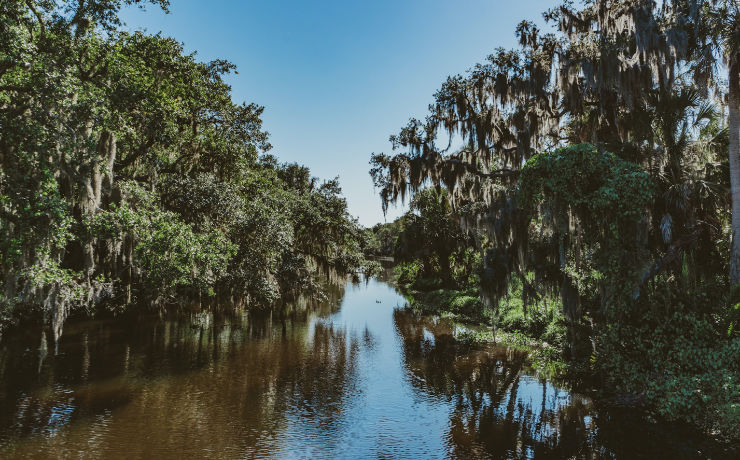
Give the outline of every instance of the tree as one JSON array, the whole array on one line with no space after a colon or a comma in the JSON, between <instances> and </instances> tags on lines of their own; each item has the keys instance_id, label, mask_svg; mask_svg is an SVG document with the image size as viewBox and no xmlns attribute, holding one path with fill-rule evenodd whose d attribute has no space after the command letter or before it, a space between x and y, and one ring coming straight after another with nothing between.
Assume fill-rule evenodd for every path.
<instances>
[{"instance_id":1,"label":"tree","mask_svg":"<svg viewBox=\"0 0 740 460\"><path fill-rule=\"evenodd\" d=\"M0 273L4 282L0 302L0 329L24 316L38 316L51 326L56 341L70 311L117 311L143 304L163 308L186 296L238 307L271 306L277 298L314 286L317 265L354 272L363 269L358 223L349 215L336 180L319 185L308 169L299 165L281 165L264 155L271 147L261 121L262 106L235 102L223 77L236 68L224 59L201 63L183 51L182 44L168 37L121 31L118 13L121 6L154 4L166 8L168 1L94 0L57 2L48 0L10 1L0 4L0 239Z\"/></svg>"},{"instance_id":2,"label":"tree","mask_svg":"<svg viewBox=\"0 0 740 460\"><path fill-rule=\"evenodd\" d=\"M373 154L371 172L384 206L430 186L448 188L450 204L466 228L475 227L485 235L476 241L483 255L482 294L492 308L508 292L511 279L533 280L533 291L558 292L570 339L570 357L589 363L614 388L643 395L665 415L687 417L693 402L678 402L680 392L710 392L726 406L709 409L729 420L738 397L735 384L736 365L720 371L717 363L730 363L738 343L733 335L731 284L737 280L739 238L735 238L740 197L728 202L728 191L740 191L738 144L738 3L730 0L669 0L656 5L652 0L586 0L577 4L569 1L545 13L545 19L558 29L549 35L525 20L517 27L520 49L499 50L464 74L448 78L436 94L425 120L413 119L390 139L394 155ZM659 360L645 358L685 349L681 343L691 343L691 352L668 372ZM730 73L729 88L714 77L722 61ZM722 97L727 94L729 119L723 123ZM455 137L462 140L465 148L450 152Z\"/></svg>"},{"instance_id":3,"label":"tree","mask_svg":"<svg viewBox=\"0 0 740 460\"><path fill-rule=\"evenodd\" d=\"M729 139L728 150L732 204L732 243L730 255L730 284L735 285L740 283L740 4L732 0L698 0L685 2L683 7L694 21L693 33L696 38L693 42L692 51L694 78L705 89L713 89L723 92L722 84L713 78L718 61L722 60L727 70L727 98Z\"/></svg>"},{"instance_id":4,"label":"tree","mask_svg":"<svg viewBox=\"0 0 740 460\"><path fill-rule=\"evenodd\" d=\"M421 260L423 274L430 277L439 275L443 286L452 286L452 275L451 258L455 250L466 245L468 239L461 229L457 218L450 208L445 188L438 192L433 188L427 188L416 194L410 204L410 208L403 218L403 228L397 237L394 254L395 258L400 261Z\"/></svg>"}]
</instances>

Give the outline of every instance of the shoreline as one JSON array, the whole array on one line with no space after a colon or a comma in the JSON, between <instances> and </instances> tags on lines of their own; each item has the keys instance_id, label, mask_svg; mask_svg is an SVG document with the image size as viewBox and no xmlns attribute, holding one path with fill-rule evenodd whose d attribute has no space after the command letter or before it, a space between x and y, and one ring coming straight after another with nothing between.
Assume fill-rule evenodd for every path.
<instances>
[{"instance_id":1,"label":"shoreline","mask_svg":"<svg viewBox=\"0 0 740 460\"><path fill-rule=\"evenodd\" d=\"M449 289L441 289L433 291L419 291L400 287L394 280L392 284L408 302L404 307L420 315L451 321L455 326L454 340L461 345L470 347L471 351L494 347L507 349L525 353L524 362L541 378L562 385L570 391L586 394L593 399L594 403L605 410L622 413L626 411L653 430L663 432L680 431L690 438L722 450L727 450L733 454L740 451L740 442L731 438L731 434L716 433L701 425L678 420L670 421L654 413L644 396L610 392L597 382L598 377L578 363L567 362L562 357L563 349L554 346L545 341L516 330L497 329L494 335L492 326L485 315L475 317L451 311L443 299L429 302L433 293L440 291L447 293L468 293L464 291Z\"/></svg>"}]
</instances>

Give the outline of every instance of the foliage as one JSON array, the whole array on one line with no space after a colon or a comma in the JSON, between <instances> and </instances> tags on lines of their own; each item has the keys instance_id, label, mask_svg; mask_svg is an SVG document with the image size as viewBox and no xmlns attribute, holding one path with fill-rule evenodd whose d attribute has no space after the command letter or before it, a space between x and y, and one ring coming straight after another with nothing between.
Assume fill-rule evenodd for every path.
<instances>
[{"instance_id":1,"label":"foliage","mask_svg":"<svg viewBox=\"0 0 740 460\"><path fill-rule=\"evenodd\" d=\"M405 289L404 292L412 308L430 314L440 314L476 324L489 322L490 318L486 314L482 307L480 300L475 289L459 290L436 288L421 290Z\"/></svg>"},{"instance_id":2,"label":"foliage","mask_svg":"<svg viewBox=\"0 0 740 460\"><path fill-rule=\"evenodd\" d=\"M104 238L114 244L119 244L127 237L135 241L131 265L135 271L146 274L143 287L159 289L164 292L170 288L191 286L206 290L214 288L216 280L222 277L229 261L235 253L235 247L222 232L214 231L204 233L198 233L176 213L163 210L157 206L155 196L134 182L124 182L120 186L127 199L119 206L111 205L110 211L104 211L97 214L89 226L90 232L98 238Z\"/></svg>"},{"instance_id":3,"label":"foliage","mask_svg":"<svg viewBox=\"0 0 740 460\"><path fill-rule=\"evenodd\" d=\"M520 178L519 189L523 207L533 207L536 202L554 198L560 203L552 203L556 207L570 207L576 215L588 215L589 219L583 223L600 222L621 218L638 221L653 196L649 177L639 166L621 159L611 153L598 151L592 144L581 144L568 148L564 148L551 152L535 155L525 164Z\"/></svg>"},{"instance_id":4,"label":"foliage","mask_svg":"<svg viewBox=\"0 0 740 460\"><path fill-rule=\"evenodd\" d=\"M397 264L394 269L397 283L402 286L414 286L418 279L421 268L420 262L415 261Z\"/></svg>"},{"instance_id":5,"label":"foliage","mask_svg":"<svg viewBox=\"0 0 740 460\"><path fill-rule=\"evenodd\" d=\"M414 284L416 289L423 289L419 283L425 284L428 289L434 286L459 287L468 285L474 277L478 268L476 253L471 250L471 241L467 234L461 230L457 216L450 207L447 198L447 193L443 188L440 192L430 188L419 192L410 203L409 211L397 221L400 225L393 250L395 260L399 262L415 261L419 271L405 283Z\"/></svg>"},{"instance_id":6,"label":"foliage","mask_svg":"<svg viewBox=\"0 0 740 460\"><path fill-rule=\"evenodd\" d=\"M490 309L494 326L551 335L564 326L567 332L563 356L576 368L589 368L610 390L619 387L664 417L686 420L736 437L737 368L726 360L736 345L737 312L729 287L740 277L740 206L737 199L740 188L739 134L740 112L740 13L737 2L720 0L622 1L565 2L543 14L551 32L523 20L515 31L521 47L511 50L499 49L464 74L450 77L439 88L424 120L412 119L390 138L393 154L372 154L370 171L386 210L389 203L426 194L428 186L445 192L453 218L471 240L460 245L480 255L479 284L483 308ZM438 260L447 255L435 248L431 253L411 257L428 266L425 278L443 277ZM556 297L561 319L541 324L535 305ZM521 308L511 309L511 289L520 290ZM680 354L680 366L669 362L670 354ZM729 88L716 72L728 71ZM664 310L655 307L673 302L679 294L683 298ZM451 139L460 139L463 146L453 151ZM713 308L701 297L712 292Z\"/></svg>"},{"instance_id":7,"label":"foliage","mask_svg":"<svg viewBox=\"0 0 740 460\"><path fill-rule=\"evenodd\" d=\"M737 336L728 340L724 330L722 294L707 285L706 291L693 294L663 289L664 299L652 305L644 305L638 320L610 328L604 335L603 345L599 351L600 361L616 392L639 395L649 401L658 415L668 419L688 420L714 431L728 435L737 432L740 401L740 369L737 358L740 344Z\"/></svg>"},{"instance_id":8,"label":"foliage","mask_svg":"<svg viewBox=\"0 0 740 460\"><path fill-rule=\"evenodd\" d=\"M393 257L395 250L396 244L399 234L402 230L403 223L403 219L401 218L389 223L379 223L368 229L365 229L365 246L363 249L365 254L371 256Z\"/></svg>"},{"instance_id":9,"label":"foliage","mask_svg":"<svg viewBox=\"0 0 740 460\"><path fill-rule=\"evenodd\" d=\"M9 1L0 5L0 260L3 288L0 297L0 329L24 317L38 317L52 326L57 341L66 317L75 310L91 313L105 309L119 311L135 305L155 304L162 307L192 295L209 303L258 307L271 305L277 298L317 287L313 279L319 273L345 273L371 269L362 256L363 231L349 214L337 180L320 183L304 165L282 164L266 153L271 147L261 122L262 106L235 102L223 77L236 69L225 60L200 62L173 38L123 30L118 14L123 4L167 6L166 0Z\"/></svg>"},{"instance_id":10,"label":"foliage","mask_svg":"<svg viewBox=\"0 0 740 460\"><path fill-rule=\"evenodd\" d=\"M565 267L569 276L577 281L577 285L585 285L591 292L600 287L602 292L601 314L611 315L606 321L614 321L617 309L625 307L630 301L631 288L638 284L635 268L645 266L643 259L646 255L639 237L640 223L652 197L652 187L649 176L636 165L621 159L608 152L599 152L589 143L536 155L524 166L519 182L520 205L528 215L534 215L538 210L549 218L541 221L541 225L548 225L560 244L560 264L564 262L562 254L569 229L564 223L574 219L580 237L569 241L570 245L580 245L579 251L586 254L576 254L574 267ZM593 259L590 263L581 262L580 257ZM589 292L580 292L581 296L588 296Z\"/></svg>"}]
</instances>

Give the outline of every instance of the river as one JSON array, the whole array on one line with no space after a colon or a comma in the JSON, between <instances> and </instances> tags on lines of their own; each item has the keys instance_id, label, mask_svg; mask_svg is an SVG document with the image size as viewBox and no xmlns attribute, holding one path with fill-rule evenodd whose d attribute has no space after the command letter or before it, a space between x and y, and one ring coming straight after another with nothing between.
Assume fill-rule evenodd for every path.
<instances>
[{"instance_id":1,"label":"river","mask_svg":"<svg viewBox=\"0 0 740 460\"><path fill-rule=\"evenodd\" d=\"M67 325L58 350L39 346L38 333L11 337L0 349L0 458L586 458L683 457L702 456L697 447L684 445L624 419L600 413L592 400L536 376L527 366L524 354L502 348L470 349L456 344L453 337L455 325L445 320L419 316L403 308L404 300L388 283L373 279L364 282L333 286L324 301L300 300L288 305L284 313L247 313L222 317L201 313L180 314L170 319L147 316L118 320L75 321Z\"/></svg>"}]
</instances>

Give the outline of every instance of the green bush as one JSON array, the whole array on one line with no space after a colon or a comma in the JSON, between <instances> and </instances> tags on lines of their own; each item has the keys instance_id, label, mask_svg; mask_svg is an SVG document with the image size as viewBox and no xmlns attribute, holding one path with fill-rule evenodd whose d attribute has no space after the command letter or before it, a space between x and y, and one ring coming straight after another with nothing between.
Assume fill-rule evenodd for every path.
<instances>
[{"instance_id":1,"label":"green bush","mask_svg":"<svg viewBox=\"0 0 740 460\"><path fill-rule=\"evenodd\" d=\"M687 421L736 439L740 438L740 337L728 338L723 313L722 300L708 293L689 294L667 289L662 294L665 304L657 308L655 299L643 305L639 322L634 320L609 327L600 338L599 354L595 358L596 367L603 372L611 389L617 392L640 396L646 405L664 419Z\"/></svg>"},{"instance_id":2,"label":"green bush","mask_svg":"<svg viewBox=\"0 0 740 460\"><path fill-rule=\"evenodd\" d=\"M482 310L482 305L480 299L476 296L465 295L461 295L454 298L450 304L450 310L456 313L460 313L468 315L472 315Z\"/></svg>"},{"instance_id":3,"label":"green bush","mask_svg":"<svg viewBox=\"0 0 740 460\"><path fill-rule=\"evenodd\" d=\"M541 338L543 342L546 342L557 349L563 349L566 345L566 334L567 332L565 323L562 315L554 315L553 319L547 324Z\"/></svg>"},{"instance_id":4,"label":"green bush","mask_svg":"<svg viewBox=\"0 0 740 460\"><path fill-rule=\"evenodd\" d=\"M526 328L526 319L521 308L508 308L502 311L499 318L498 327L504 330L511 331L524 331Z\"/></svg>"},{"instance_id":5,"label":"green bush","mask_svg":"<svg viewBox=\"0 0 740 460\"><path fill-rule=\"evenodd\" d=\"M416 261L412 261L414 262L403 263L396 266L394 270L396 278L397 283L402 286L411 286L416 282L420 272L421 268L420 263Z\"/></svg>"}]
</instances>

